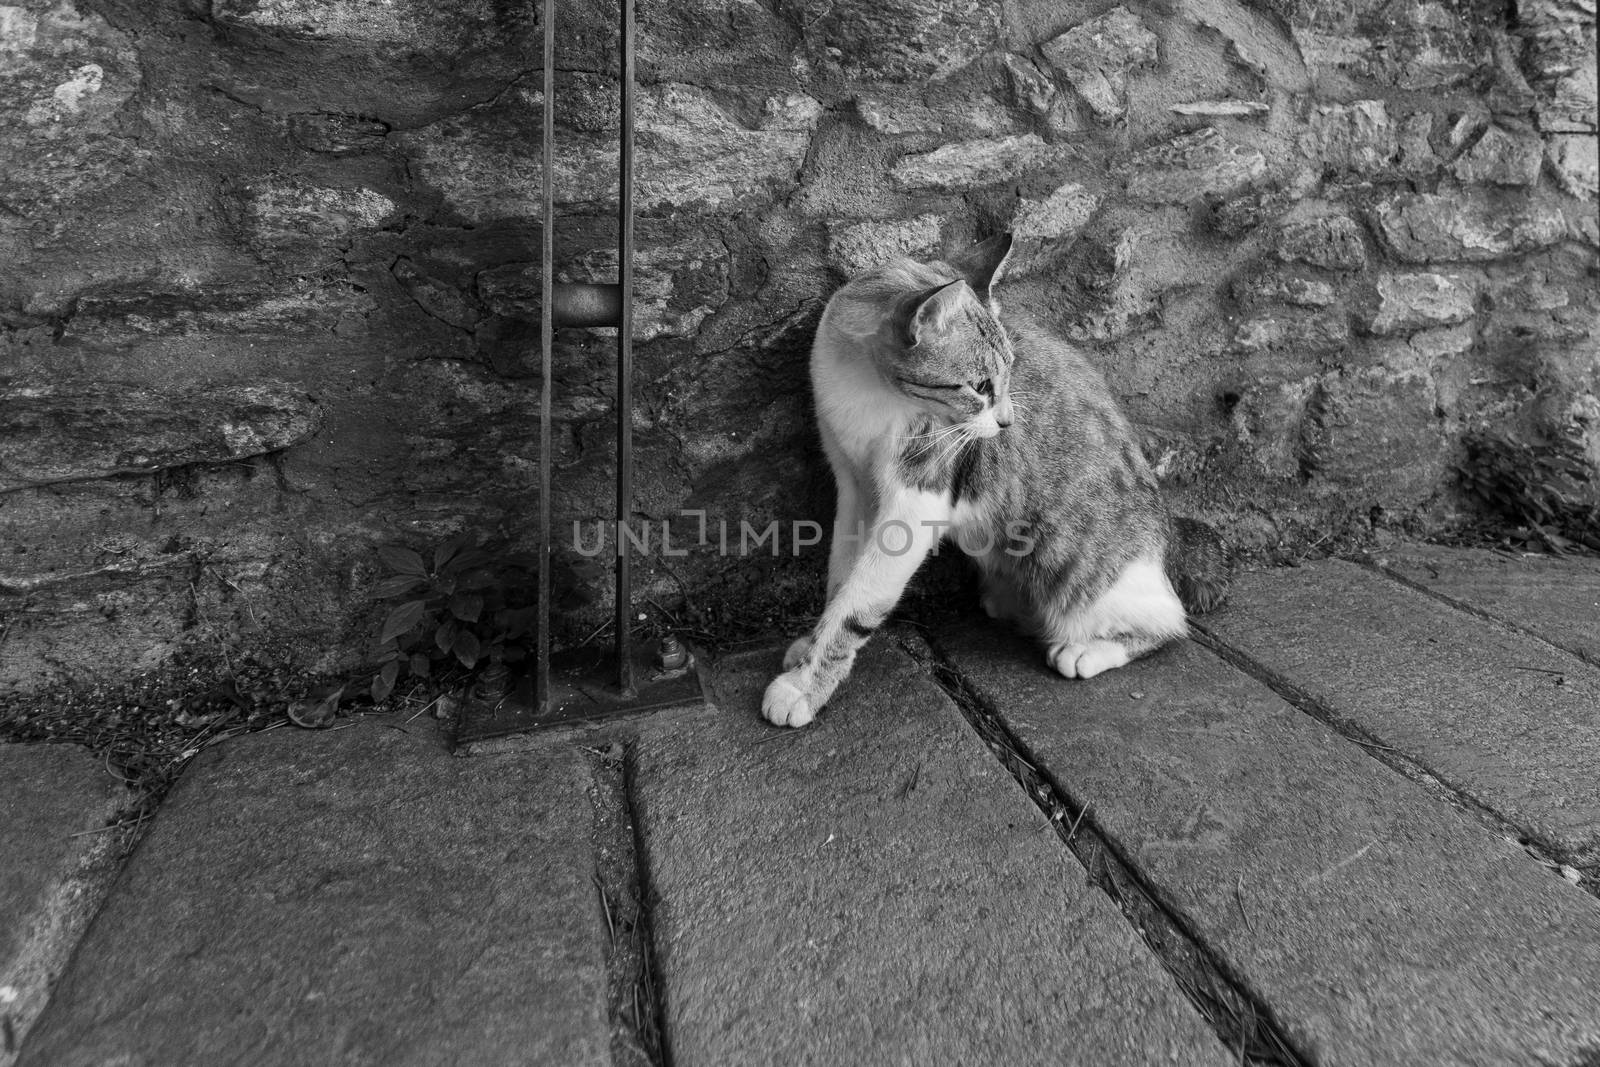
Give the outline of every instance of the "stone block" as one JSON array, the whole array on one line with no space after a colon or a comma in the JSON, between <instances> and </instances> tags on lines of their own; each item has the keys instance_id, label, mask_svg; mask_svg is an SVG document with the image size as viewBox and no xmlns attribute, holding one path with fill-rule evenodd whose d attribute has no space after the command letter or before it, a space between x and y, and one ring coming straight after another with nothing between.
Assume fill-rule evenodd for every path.
<instances>
[{"instance_id":1,"label":"stone block","mask_svg":"<svg viewBox=\"0 0 1600 1067\"><path fill-rule=\"evenodd\" d=\"M782 88L798 88L808 61L797 52L800 43L780 8L786 5L714 0L679 0L673 3L641 5L638 11L638 58L659 73L655 80L667 82L697 81L701 84L737 86L748 92L773 91ZM594 36L608 42L614 39L615 7L599 3Z\"/></svg>"},{"instance_id":2,"label":"stone block","mask_svg":"<svg viewBox=\"0 0 1600 1067\"><path fill-rule=\"evenodd\" d=\"M1489 294L1496 310L1533 311L1549 311L1573 305L1573 294L1568 287L1559 283L1560 275L1551 271L1548 265L1535 262L1528 264L1514 264L1503 267L1491 267L1488 272Z\"/></svg>"},{"instance_id":3,"label":"stone block","mask_svg":"<svg viewBox=\"0 0 1600 1067\"><path fill-rule=\"evenodd\" d=\"M926 258L937 252L940 241L942 215L927 213L905 220L872 221L830 226L828 253L834 264L849 277L899 256Z\"/></svg>"},{"instance_id":4,"label":"stone block","mask_svg":"<svg viewBox=\"0 0 1600 1067\"><path fill-rule=\"evenodd\" d=\"M471 294L447 278L434 275L426 264L420 266L409 257L400 256L389 270L404 291L430 316L458 329L469 330L478 322L481 312Z\"/></svg>"},{"instance_id":5,"label":"stone block","mask_svg":"<svg viewBox=\"0 0 1600 1067\"><path fill-rule=\"evenodd\" d=\"M253 383L169 394L107 384L70 384L7 388L0 397L0 492L25 487L155 471L194 464L224 463L289 448L308 440L320 429L321 407L301 390L283 383Z\"/></svg>"},{"instance_id":6,"label":"stone block","mask_svg":"<svg viewBox=\"0 0 1600 1067\"><path fill-rule=\"evenodd\" d=\"M1141 18L1119 5L1091 20L1075 27L1042 45L1041 50L1047 59L1074 87L1101 123L1118 121L1127 113L1127 79L1132 71L1154 65L1158 59L1158 39Z\"/></svg>"},{"instance_id":7,"label":"stone block","mask_svg":"<svg viewBox=\"0 0 1600 1067\"><path fill-rule=\"evenodd\" d=\"M1239 191L1266 173L1266 158L1256 149L1232 141L1214 127L1206 127L1136 153L1126 166L1128 194L1135 199L1161 203L1185 203L1210 194L1224 195Z\"/></svg>"},{"instance_id":8,"label":"stone block","mask_svg":"<svg viewBox=\"0 0 1600 1067\"><path fill-rule=\"evenodd\" d=\"M1299 477L1302 469L1302 434L1307 403L1316 385L1315 377L1295 381L1254 383L1244 390L1230 412L1230 430L1255 467L1268 477L1287 479Z\"/></svg>"},{"instance_id":9,"label":"stone block","mask_svg":"<svg viewBox=\"0 0 1600 1067\"><path fill-rule=\"evenodd\" d=\"M1562 188L1571 195L1592 201L1600 195L1600 138L1592 134L1553 134L1546 137L1545 153Z\"/></svg>"},{"instance_id":10,"label":"stone block","mask_svg":"<svg viewBox=\"0 0 1600 1067\"><path fill-rule=\"evenodd\" d=\"M117 346L137 345L165 339L180 345L197 335L211 338L213 343L230 344L239 333L278 337L324 335L353 320L359 322L379 306L375 294L325 277L306 275L273 278L255 285L232 278L218 285L198 284L191 264L208 262L198 251L192 259L155 271L131 269L123 277L108 277L84 291L50 294L51 300L71 295L71 314L60 330L58 343ZM306 265L330 263L342 247L331 242L324 247L308 241L303 246ZM281 269L287 264L262 252ZM163 252L176 244L163 242Z\"/></svg>"},{"instance_id":11,"label":"stone block","mask_svg":"<svg viewBox=\"0 0 1600 1067\"><path fill-rule=\"evenodd\" d=\"M6 84L0 100L0 195L8 216L28 218L47 216L52 206L75 197L100 194L124 179L138 157L133 145L118 135L117 115L142 87L143 78L132 36L112 27L104 17L66 4L27 3L0 7L0 75Z\"/></svg>"},{"instance_id":12,"label":"stone block","mask_svg":"<svg viewBox=\"0 0 1600 1067\"><path fill-rule=\"evenodd\" d=\"M639 111L636 203L640 211L701 203L714 208L750 195L770 185L795 182L821 111L816 101L799 93L769 100L758 128L745 127L703 90L688 85L666 85L646 90Z\"/></svg>"},{"instance_id":13,"label":"stone block","mask_svg":"<svg viewBox=\"0 0 1600 1067\"><path fill-rule=\"evenodd\" d=\"M635 338L641 342L661 337L693 337L705 319L721 307L729 298L729 267L727 248L710 237L692 235L671 243L662 243L638 250L635 257Z\"/></svg>"},{"instance_id":14,"label":"stone block","mask_svg":"<svg viewBox=\"0 0 1600 1067\"><path fill-rule=\"evenodd\" d=\"M641 212L694 205L717 211L796 181L821 110L814 100L797 93L767 98L758 125L746 125L702 89L680 83L642 87L637 105L635 208ZM537 149L529 144L526 116L521 109L504 108L454 117L403 135L417 177L440 191L449 207L468 220L480 223L499 218L523 218L535 214L541 193ZM613 139L597 136L564 139L557 154L553 176L557 202L565 207L604 211L616 201L618 152Z\"/></svg>"},{"instance_id":15,"label":"stone block","mask_svg":"<svg viewBox=\"0 0 1600 1067\"><path fill-rule=\"evenodd\" d=\"M890 135L903 135L940 132L943 126L943 119L939 112L919 101L894 98L877 95L861 95L854 100L854 111L869 128Z\"/></svg>"},{"instance_id":16,"label":"stone block","mask_svg":"<svg viewBox=\"0 0 1600 1067\"><path fill-rule=\"evenodd\" d=\"M1104 198L1075 183L1065 183L1042 199L1023 198L1017 203L1016 211L1008 228L1015 240L1005 268L1008 277L1022 277L1049 269L1072 244L1100 208Z\"/></svg>"},{"instance_id":17,"label":"stone block","mask_svg":"<svg viewBox=\"0 0 1600 1067\"><path fill-rule=\"evenodd\" d=\"M1452 195L1399 193L1379 201L1372 211L1373 221L1392 254L1403 262L1418 263L1489 260L1551 246L1567 235L1566 219L1556 207L1543 199L1494 195L1478 189Z\"/></svg>"},{"instance_id":18,"label":"stone block","mask_svg":"<svg viewBox=\"0 0 1600 1067\"><path fill-rule=\"evenodd\" d=\"M419 0L218 0L214 3L148 9L147 18L202 17L217 37L204 80L241 104L269 114L331 112L373 117L400 129L421 126L502 94L538 64L537 5L440 4ZM589 10L563 8L561 33L568 46L564 63L583 70L603 63L583 24L595 16Z\"/></svg>"},{"instance_id":19,"label":"stone block","mask_svg":"<svg viewBox=\"0 0 1600 1067\"><path fill-rule=\"evenodd\" d=\"M453 756L425 719L406 728L378 718L335 731L280 731L243 737L201 753L163 805L105 908L101 910L23 1052L22 1065L207 1064L239 1059L298 1063L511 1065L541 1063L594 1067L610 1063L605 966L606 921L595 886L593 777L580 752L557 744L464 760Z\"/></svg>"},{"instance_id":20,"label":"stone block","mask_svg":"<svg viewBox=\"0 0 1600 1067\"><path fill-rule=\"evenodd\" d=\"M1342 309L1329 309L1309 314L1288 312L1251 318L1243 322L1236 328L1229 346L1231 352L1248 355L1272 352L1327 355L1338 352L1347 345L1350 335L1348 320Z\"/></svg>"},{"instance_id":21,"label":"stone block","mask_svg":"<svg viewBox=\"0 0 1600 1067\"><path fill-rule=\"evenodd\" d=\"M254 250L270 257L326 261L337 258L341 246L360 232L374 232L393 216L397 205L388 197L370 188L325 186L294 179L285 180L267 179L244 185L239 191L242 227L247 241Z\"/></svg>"},{"instance_id":22,"label":"stone block","mask_svg":"<svg viewBox=\"0 0 1600 1067\"><path fill-rule=\"evenodd\" d=\"M1316 489L1356 502L1368 502L1396 508L1418 505L1436 493L1447 468L1447 453L1432 380L1422 374L1399 374L1380 368L1363 368L1325 374L1308 402L1302 441L1306 470L1316 477Z\"/></svg>"},{"instance_id":23,"label":"stone block","mask_svg":"<svg viewBox=\"0 0 1600 1067\"><path fill-rule=\"evenodd\" d=\"M223 25L259 27L286 36L314 39L342 38L362 42L393 44L411 44L416 37L416 27L410 24L408 4L385 0L214 0L211 16Z\"/></svg>"},{"instance_id":24,"label":"stone block","mask_svg":"<svg viewBox=\"0 0 1600 1067\"><path fill-rule=\"evenodd\" d=\"M1500 126L1490 126L1476 143L1456 160L1451 169L1462 182L1528 186L1537 183L1544 154L1544 146L1537 133L1525 130L1513 131Z\"/></svg>"},{"instance_id":25,"label":"stone block","mask_svg":"<svg viewBox=\"0 0 1600 1067\"><path fill-rule=\"evenodd\" d=\"M1069 140L1086 133L1091 128L1081 119L1077 105L1070 100L1066 94L1058 93L1051 103L1045 118L1045 128L1053 140Z\"/></svg>"},{"instance_id":26,"label":"stone block","mask_svg":"<svg viewBox=\"0 0 1600 1067\"><path fill-rule=\"evenodd\" d=\"M354 154L375 150L382 146L391 129L387 122L353 115L318 112L307 112L289 116L290 131L296 143L309 151L338 155Z\"/></svg>"},{"instance_id":27,"label":"stone block","mask_svg":"<svg viewBox=\"0 0 1600 1067\"><path fill-rule=\"evenodd\" d=\"M1244 275L1234 281L1232 291L1235 299L1248 307L1279 302L1303 307L1322 308L1334 304L1338 297L1332 285L1327 282L1286 272L1280 267L1270 267Z\"/></svg>"},{"instance_id":28,"label":"stone block","mask_svg":"<svg viewBox=\"0 0 1600 1067\"><path fill-rule=\"evenodd\" d=\"M1054 166L1070 157L1067 149L1045 143L1040 137L1032 133L993 139L979 139L948 144L929 152L908 154L891 168L891 178L901 189L940 192L954 192L990 185L1000 181L1014 181L1022 173Z\"/></svg>"},{"instance_id":29,"label":"stone block","mask_svg":"<svg viewBox=\"0 0 1600 1067\"><path fill-rule=\"evenodd\" d=\"M912 81L943 78L975 61L992 45L999 27L998 10L994 5L963 0L908 0L890 5L869 0L780 0L777 9L800 25L807 52L814 64L834 69L848 78Z\"/></svg>"},{"instance_id":30,"label":"stone block","mask_svg":"<svg viewBox=\"0 0 1600 1067\"><path fill-rule=\"evenodd\" d=\"M1424 329L1405 337L1379 341L1373 349L1379 364L1397 374L1411 374L1434 377L1441 408L1449 409L1452 405L1445 402L1447 389L1445 380L1456 367L1460 357L1471 350L1476 342L1476 330L1471 323Z\"/></svg>"},{"instance_id":31,"label":"stone block","mask_svg":"<svg viewBox=\"0 0 1600 1067\"><path fill-rule=\"evenodd\" d=\"M1067 305L1078 313L1065 320L1068 336L1075 340L1108 341L1154 327L1163 305L1199 285L1210 265L1198 252L1190 235L1190 212L1177 206L1126 214L1114 206L1075 240L1052 247L1041 241L1041 266L1048 266L1055 275L1070 277L1080 296ZM1038 309L1051 316L1061 313L1047 303ZM1133 358L1154 373L1155 367L1141 357ZM1058 251L1063 258L1052 263L1045 255L1053 258Z\"/></svg>"},{"instance_id":32,"label":"stone block","mask_svg":"<svg viewBox=\"0 0 1600 1067\"><path fill-rule=\"evenodd\" d=\"M852 107L863 123L872 130L895 136L926 134L938 134L946 141L980 138L997 138L1023 131L1013 112L993 96L981 93L961 92L932 92L915 96L875 91L856 96ZM874 89L884 88L883 83L878 83ZM919 147L928 143L924 138Z\"/></svg>"},{"instance_id":33,"label":"stone block","mask_svg":"<svg viewBox=\"0 0 1600 1067\"><path fill-rule=\"evenodd\" d=\"M1400 3L1390 3L1381 10L1392 20L1385 27L1385 46L1376 53L1377 64L1399 89L1428 90L1461 84L1487 65L1488 51L1465 12L1449 3L1405 1Z\"/></svg>"},{"instance_id":34,"label":"stone block","mask_svg":"<svg viewBox=\"0 0 1600 1067\"><path fill-rule=\"evenodd\" d=\"M1285 262L1303 262L1329 270L1348 271L1364 270L1367 264L1367 255L1361 226L1356 220L1342 213L1333 213L1292 220L1281 227L1276 240L1276 253Z\"/></svg>"},{"instance_id":35,"label":"stone block","mask_svg":"<svg viewBox=\"0 0 1600 1067\"><path fill-rule=\"evenodd\" d=\"M1189 117L1257 117L1267 115L1270 111L1270 105L1260 101L1232 100L1200 100L1173 105L1169 108L1171 112Z\"/></svg>"},{"instance_id":36,"label":"stone block","mask_svg":"<svg viewBox=\"0 0 1600 1067\"><path fill-rule=\"evenodd\" d=\"M1037 114L1043 115L1048 114L1058 94L1058 90L1054 82L1029 60L1014 53L1008 53L1002 58L1010 78L1013 97L1018 106L1025 106Z\"/></svg>"},{"instance_id":37,"label":"stone block","mask_svg":"<svg viewBox=\"0 0 1600 1067\"><path fill-rule=\"evenodd\" d=\"M1369 79L1404 90L1427 90L1459 86L1490 65L1490 50L1484 37L1475 31L1474 22L1454 6L1431 0L1363 0L1331 6L1308 0L1284 0L1279 10L1286 12L1294 41L1317 79L1332 84L1353 84L1349 79Z\"/></svg>"},{"instance_id":38,"label":"stone block","mask_svg":"<svg viewBox=\"0 0 1600 1067\"><path fill-rule=\"evenodd\" d=\"M28 1034L117 870L117 854L128 840L117 831L102 832L120 809L131 806L135 795L114 776L101 756L74 744L0 744L0 856L0 959L0 1065L11 1065L17 1044Z\"/></svg>"},{"instance_id":39,"label":"stone block","mask_svg":"<svg viewBox=\"0 0 1600 1067\"><path fill-rule=\"evenodd\" d=\"M1439 162L1430 144L1434 116L1422 111L1392 119L1382 100L1362 100L1346 105L1321 105L1311 113L1307 132L1300 141L1303 154L1325 170L1371 181L1427 175L1437 169Z\"/></svg>"},{"instance_id":40,"label":"stone block","mask_svg":"<svg viewBox=\"0 0 1600 1067\"><path fill-rule=\"evenodd\" d=\"M263 117L318 112L371 117L400 130L419 127L499 96L538 68L537 5L501 6L479 3L450 6L419 0L221 0L217 3L164 5L145 10L142 27L174 30L187 18L201 17L215 38L205 61L204 84L245 110L229 109L242 124L218 133L257 132L255 111ZM564 64L587 70L603 64L594 36L584 33L583 23L595 17L593 2L575 11L563 8ZM190 52L141 34L140 50L161 55L157 62L178 65L197 61ZM187 97L161 78L157 91L165 101L176 103ZM211 108L198 101L206 122ZM161 116L162 125L180 116Z\"/></svg>"},{"instance_id":41,"label":"stone block","mask_svg":"<svg viewBox=\"0 0 1600 1067\"><path fill-rule=\"evenodd\" d=\"M330 592L351 581L342 568L357 554L373 519L371 511L357 519L334 518L313 493L280 488L279 477L302 484L293 450L281 456L167 470L156 476L97 478L0 493L0 542L8 547L0 566L0 614L11 623L0 659L0 691L33 692L59 685L115 685L140 672L157 668L184 645L196 646L204 662L218 647L272 627L274 650L306 650L306 666L327 659L324 669L342 668L359 654L328 639L345 627L344 608Z\"/></svg>"},{"instance_id":42,"label":"stone block","mask_svg":"<svg viewBox=\"0 0 1600 1067\"><path fill-rule=\"evenodd\" d=\"M1429 327L1452 325L1466 321L1475 313L1476 294L1474 287L1458 276L1429 273L1385 274L1376 278L1377 307L1368 324L1370 331L1380 335L1408 332Z\"/></svg>"},{"instance_id":43,"label":"stone block","mask_svg":"<svg viewBox=\"0 0 1600 1067\"><path fill-rule=\"evenodd\" d=\"M1593 0L1516 0L1516 35L1522 40L1521 64L1537 100L1535 107L1540 129L1545 132L1595 132L1597 128L1597 55L1596 14Z\"/></svg>"},{"instance_id":44,"label":"stone block","mask_svg":"<svg viewBox=\"0 0 1600 1067\"><path fill-rule=\"evenodd\" d=\"M1208 196L1205 203L1212 209L1206 221L1207 228L1219 236L1229 239L1239 238L1263 224L1281 216L1295 203L1298 196L1291 190L1269 186L1263 187L1248 185L1231 193Z\"/></svg>"},{"instance_id":45,"label":"stone block","mask_svg":"<svg viewBox=\"0 0 1600 1067\"><path fill-rule=\"evenodd\" d=\"M1103 198L1075 183L1067 183L1059 187L1043 200L1021 199L1010 227L1015 238L1059 239L1074 236L1083 229L1099 208Z\"/></svg>"}]
</instances>

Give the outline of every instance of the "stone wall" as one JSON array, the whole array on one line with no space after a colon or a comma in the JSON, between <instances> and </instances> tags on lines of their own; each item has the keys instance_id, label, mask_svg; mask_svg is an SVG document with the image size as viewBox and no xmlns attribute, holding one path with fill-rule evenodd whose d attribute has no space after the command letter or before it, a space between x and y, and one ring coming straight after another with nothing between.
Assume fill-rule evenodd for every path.
<instances>
[{"instance_id":1,"label":"stone wall","mask_svg":"<svg viewBox=\"0 0 1600 1067\"><path fill-rule=\"evenodd\" d=\"M704 509L713 523L828 516L831 487L808 428L804 360L819 307L842 278L890 251L932 255L1008 227L1021 238L1007 299L1033 304L1094 353L1149 434L1151 450L1182 502L1256 547L1391 521L1423 528L1451 521L1459 437L1479 423L1530 434L1577 430L1598 461L1594 0L1249 0L1161 0L1127 5L1033 0L639 0L638 520ZM371 617L372 545L397 539L420 547L464 527L527 546L535 483L540 44L534 4L487 0L11 0L0 15L0 689L114 677L158 663L181 641L224 648L236 631L312 667L352 662ZM610 280L616 89L610 4L562 3L556 176L563 278ZM639 567L646 616L689 598L695 625L748 627L815 600L821 546L799 556L647 558ZM557 529L606 517L610 498L610 337L567 330L556 360ZM559 549L572 626L601 617L605 595L575 552Z\"/></svg>"}]
</instances>

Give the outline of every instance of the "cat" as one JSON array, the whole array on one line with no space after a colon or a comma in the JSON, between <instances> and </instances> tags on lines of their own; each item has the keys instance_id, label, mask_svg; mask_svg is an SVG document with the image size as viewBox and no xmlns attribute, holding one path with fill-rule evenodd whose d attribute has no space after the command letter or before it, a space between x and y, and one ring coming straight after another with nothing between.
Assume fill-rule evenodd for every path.
<instances>
[{"instance_id":1,"label":"cat","mask_svg":"<svg viewBox=\"0 0 1600 1067\"><path fill-rule=\"evenodd\" d=\"M1128 663L1187 633L1187 613L1210 610L1226 595L1228 562L1220 538L1202 523L1169 517L1137 436L1100 374L1076 351L1025 316L1009 314L1003 327L991 292L1011 247L1011 235L1000 234L947 261L894 260L851 279L827 304L816 333L810 370L822 443L837 483L837 505L829 556L826 609L811 633L794 641L763 697L763 715L773 724L797 727L811 722L849 672L858 650L890 614L919 565L946 534L952 535L980 569L983 608L990 617L1011 621L1043 642L1047 664L1066 678L1090 678Z\"/></svg>"}]
</instances>

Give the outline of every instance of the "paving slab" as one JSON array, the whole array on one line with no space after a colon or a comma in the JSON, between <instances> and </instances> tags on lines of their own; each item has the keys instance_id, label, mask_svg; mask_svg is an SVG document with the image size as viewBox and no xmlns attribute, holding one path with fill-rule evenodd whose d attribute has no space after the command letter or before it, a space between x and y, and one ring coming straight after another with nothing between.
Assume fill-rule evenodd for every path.
<instances>
[{"instance_id":1,"label":"paving slab","mask_svg":"<svg viewBox=\"0 0 1600 1067\"><path fill-rule=\"evenodd\" d=\"M1066 681L1046 669L1034 644L985 624L941 634L939 646L1057 784L1076 801L1156 894L1271 1012L1287 1037L1321 1067L1581 1064L1600 1051L1600 902L1545 871L1513 843L1495 836L1192 641L1088 681Z\"/></svg>"},{"instance_id":2,"label":"paving slab","mask_svg":"<svg viewBox=\"0 0 1600 1067\"><path fill-rule=\"evenodd\" d=\"M1557 557L1547 554L1510 554L1493 550L1422 545L1389 548L1374 555L1373 563L1405 580L1469 609L1508 621L1588 660L1591 664L1600 665L1600 557Z\"/></svg>"},{"instance_id":3,"label":"paving slab","mask_svg":"<svg viewBox=\"0 0 1600 1067\"><path fill-rule=\"evenodd\" d=\"M716 708L652 716L636 741L634 790L655 899L653 919L672 1060L679 1067L713 1064L915 1064L1208 1065L1234 1062L1110 900L1086 883L1085 873L947 698L891 639L874 640L817 724L795 731L775 729L760 719L761 692L779 666L783 650L751 654L717 665Z\"/></svg>"},{"instance_id":4,"label":"paving slab","mask_svg":"<svg viewBox=\"0 0 1600 1067\"><path fill-rule=\"evenodd\" d=\"M98 833L133 797L127 788L107 771L102 759L76 745L0 744L0 1067L6 1067L15 1060L16 1046L45 1006L50 986L57 980L117 869L117 853L122 843L116 832Z\"/></svg>"},{"instance_id":5,"label":"paving slab","mask_svg":"<svg viewBox=\"0 0 1600 1067\"><path fill-rule=\"evenodd\" d=\"M464 760L452 757L425 719L403 729L377 717L334 732L271 731L235 740L202 753L167 799L90 929L21 1055L23 1067L212 1067L217 1064L396 1065L609 1064L603 947L605 929L592 876L590 777L580 755L570 747Z\"/></svg>"},{"instance_id":6,"label":"paving slab","mask_svg":"<svg viewBox=\"0 0 1600 1067\"><path fill-rule=\"evenodd\" d=\"M1224 608L1202 620L1205 629L1376 742L1404 753L1456 790L1502 816L1568 863L1588 864L1600 859L1600 669L1546 642L1457 609L1356 564L1331 559L1294 568L1241 574Z\"/></svg>"}]
</instances>

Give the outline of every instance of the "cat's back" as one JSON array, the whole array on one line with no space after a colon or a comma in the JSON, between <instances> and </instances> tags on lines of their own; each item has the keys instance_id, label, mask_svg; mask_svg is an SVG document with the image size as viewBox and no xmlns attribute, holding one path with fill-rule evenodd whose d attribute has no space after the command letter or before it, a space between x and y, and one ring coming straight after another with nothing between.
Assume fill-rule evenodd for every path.
<instances>
[{"instance_id":1,"label":"cat's back","mask_svg":"<svg viewBox=\"0 0 1600 1067\"><path fill-rule=\"evenodd\" d=\"M1064 575L1076 573L1075 583L1109 580L1131 559L1162 555L1167 520L1155 478L1143 454L1137 430L1122 411L1105 378L1086 353L1025 313L1012 314L1006 307L1001 316L1015 355L1010 386L1016 417L1014 424L992 439L980 442L973 481L989 515L1002 522L1019 521L1038 533L1041 543L1036 553L1015 563L1021 570Z\"/></svg>"},{"instance_id":2,"label":"cat's back","mask_svg":"<svg viewBox=\"0 0 1600 1067\"><path fill-rule=\"evenodd\" d=\"M1002 318L1015 355L1011 384L1012 394L1020 399L1023 415L1018 424L1024 436L1034 429L1059 439L1064 434L1069 441L1086 434L1106 443L1136 441L1135 433L1102 372L1084 351L1054 332L1028 313L1006 310Z\"/></svg>"}]
</instances>

